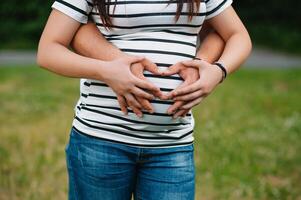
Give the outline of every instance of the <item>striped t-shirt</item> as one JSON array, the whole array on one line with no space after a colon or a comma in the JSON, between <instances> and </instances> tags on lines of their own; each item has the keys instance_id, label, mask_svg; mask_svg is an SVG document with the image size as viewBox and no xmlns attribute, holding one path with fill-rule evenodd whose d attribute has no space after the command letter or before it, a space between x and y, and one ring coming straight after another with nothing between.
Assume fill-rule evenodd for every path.
<instances>
[{"instance_id":1,"label":"striped t-shirt","mask_svg":"<svg viewBox=\"0 0 301 200\"><path fill-rule=\"evenodd\" d=\"M232 0L208 0L201 2L200 9L196 16L194 16L192 21L188 21L187 3L184 4L180 18L176 23L174 20L178 1L160 0L117 0L117 4L113 15L114 1L110 5L110 15L113 20L113 26L112 30L106 30L99 16L96 6L93 5L92 0L56 0L52 6L52 8L56 9L76 20L81 23L87 23L90 16L106 39L124 52L134 55L142 55L148 58L160 68L165 69L171 65L183 60L188 60L194 58L196 51L197 36L205 20L214 17L231 5ZM164 100L157 99L150 101L156 111L152 114L145 112L143 118L138 118L131 110L127 116L122 113L119 106L116 95L105 83L97 80L85 79L81 79L80 84L80 97L75 108L75 117L73 121L73 126L78 132L107 140L140 147L168 147L186 145L193 143L193 136L194 120L191 110L185 118L172 119L172 116L166 113L168 107L175 103L171 100ZM180 85L183 81L179 75L174 75L167 77L156 76L149 72L145 71L144 74L150 81L160 88L162 92L168 92Z\"/></svg>"}]
</instances>

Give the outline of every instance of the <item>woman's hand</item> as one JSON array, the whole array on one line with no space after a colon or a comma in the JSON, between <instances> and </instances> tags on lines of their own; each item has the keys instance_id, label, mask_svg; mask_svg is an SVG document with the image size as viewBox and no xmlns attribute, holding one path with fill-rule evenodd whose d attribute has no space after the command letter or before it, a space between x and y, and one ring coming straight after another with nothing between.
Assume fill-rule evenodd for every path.
<instances>
[{"instance_id":1,"label":"woman's hand","mask_svg":"<svg viewBox=\"0 0 301 200\"><path fill-rule=\"evenodd\" d=\"M199 73L197 69L187 67L180 62L177 63L169 67L166 71L165 71L161 73L165 76L169 76L175 74L179 74L184 80L184 82L176 89L179 89L187 86L195 82L199 79ZM189 111L191 109L178 109L181 107L185 105L187 103L184 101L180 100L176 100L174 104L168 108L167 113L169 114L173 114L173 118L176 118L180 116L184 117ZM172 97L168 94L163 97L166 99L168 99Z\"/></svg>"},{"instance_id":2,"label":"woman's hand","mask_svg":"<svg viewBox=\"0 0 301 200\"><path fill-rule=\"evenodd\" d=\"M155 98L154 94L160 94L160 89L153 84L145 80L142 80L134 75L131 71L131 65L137 63L141 63L147 62L144 57L132 56L124 56L106 63L108 66L103 70L99 73L102 73L101 77L104 77L104 81L109 85L116 94L119 103L121 107L122 112L128 114L127 107L128 105L138 117L142 117L141 112L142 107L135 97L151 100Z\"/></svg>"},{"instance_id":3,"label":"woman's hand","mask_svg":"<svg viewBox=\"0 0 301 200\"><path fill-rule=\"evenodd\" d=\"M190 109L195 106L199 104L202 100L212 92L219 83L222 77L222 71L218 66L214 65L202 60L186 60L188 61L184 61L180 62L185 66L188 67L192 67L198 69L199 73L199 80L198 80L194 83L184 87L178 88L177 88L168 94L168 98L172 98L176 101L183 101L187 102L186 104L180 107L180 109Z\"/></svg>"}]
</instances>

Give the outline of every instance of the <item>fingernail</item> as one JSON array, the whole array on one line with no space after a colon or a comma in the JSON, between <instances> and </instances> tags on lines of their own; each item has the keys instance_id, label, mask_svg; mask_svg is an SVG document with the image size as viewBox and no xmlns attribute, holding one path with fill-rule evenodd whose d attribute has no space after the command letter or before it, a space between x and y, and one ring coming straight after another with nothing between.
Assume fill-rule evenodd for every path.
<instances>
[{"instance_id":1,"label":"fingernail","mask_svg":"<svg viewBox=\"0 0 301 200\"><path fill-rule=\"evenodd\" d=\"M171 98L167 95L163 95L162 98L165 100L167 100Z\"/></svg>"},{"instance_id":2,"label":"fingernail","mask_svg":"<svg viewBox=\"0 0 301 200\"><path fill-rule=\"evenodd\" d=\"M142 118L142 114L140 113L136 115L140 118Z\"/></svg>"}]
</instances>

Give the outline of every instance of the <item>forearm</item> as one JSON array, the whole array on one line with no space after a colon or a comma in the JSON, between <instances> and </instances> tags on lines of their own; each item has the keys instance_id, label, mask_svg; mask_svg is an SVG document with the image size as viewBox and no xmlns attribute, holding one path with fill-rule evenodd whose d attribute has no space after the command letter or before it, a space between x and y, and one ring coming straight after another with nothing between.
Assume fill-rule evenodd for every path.
<instances>
[{"instance_id":1,"label":"forearm","mask_svg":"<svg viewBox=\"0 0 301 200\"><path fill-rule=\"evenodd\" d=\"M249 56L252 46L251 41L247 32L241 32L234 34L228 39L223 53L219 59L218 62L220 62L224 64L227 69L227 73L229 74L233 72L239 68L247 58Z\"/></svg>"},{"instance_id":2,"label":"forearm","mask_svg":"<svg viewBox=\"0 0 301 200\"><path fill-rule=\"evenodd\" d=\"M64 76L78 78L83 78L103 80L104 78L104 74L98 72L102 71L104 61L100 61L95 59L84 57L73 52L64 46L58 43L41 43L39 46L37 58L38 65L53 72Z\"/></svg>"},{"instance_id":3,"label":"forearm","mask_svg":"<svg viewBox=\"0 0 301 200\"><path fill-rule=\"evenodd\" d=\"M200 58L210 63L212 63L218 60L220 57L224 49L225 45L225 43L223 39L214 31L210 31L207 35L205 35L201 42L196 54L196 57Z\"/></svg>"},{"instance_id":4,"label":"forearm","mask_svg":"<svg viewBox=\"0 0 301 200\"><path fill-rule=\"evenodd\" d=\"M74 50L81 55L97 59L106 61L113 60L121 56L126 55L120 49L108 41L106 39L97 28L95 24L93 23L89 23L86 25L82 25L77 32L71 44Z\"/></svg>"},{"instance_id":5,"label":"forearm","mask_svg":"<svg viewBox=\"0 0 301 200\"><path fill-rule=\"evenodd\" d=\"M226 69L228 74L233 72L238 69L241 65L247 58L251 52L252 46L251 40L247 30L236 13L232 7L230 7L219 15L209 20L209 24L221 35L226 44L223 52L221 56L218 61L219 62L223 63Z\"/></svg>"},{"instance_id":6,"label":"forearm","mask_svg":"<svg viewBox=\"0 0 301 200\"><path fill-rule=\"evenodd\" d=\"M43 32L39 43L37 55L37 61L38 65L44 68L56 73L64 76L73 77L95 79L102 79L105 73L99 73L104 72L105 68L104 66L107 62L89 58L81 56L75 53L68 49L71 41L80 24L76 21L58 11L54 9L51 13L49 17L46 25Z\"/></svg>"}]
</instances>

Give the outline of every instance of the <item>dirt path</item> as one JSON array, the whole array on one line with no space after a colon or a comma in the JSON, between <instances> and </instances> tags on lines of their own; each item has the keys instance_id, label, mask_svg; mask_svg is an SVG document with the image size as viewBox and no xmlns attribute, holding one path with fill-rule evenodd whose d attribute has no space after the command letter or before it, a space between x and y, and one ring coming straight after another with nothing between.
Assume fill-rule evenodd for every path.
<instances>
[{"instance_id":1,"label":"dirt path","mask_svg":"<svg viewBox=\"0 0 301 200\"><path fill-rule=\"evenodd\" d=\"M282 53L256 48L255 48L247 62L243 65L249 68L301 68L301 57L293 56ZM0 51L0 66L17 66L15 65L21 66L32 65L36 64L35 58L36 58L36 51Z\"/></svg>"}]
</instances>

